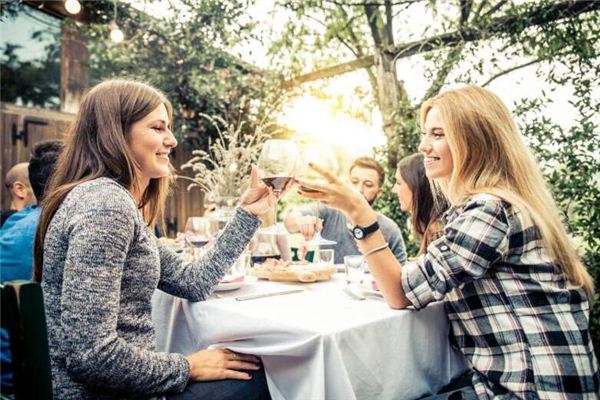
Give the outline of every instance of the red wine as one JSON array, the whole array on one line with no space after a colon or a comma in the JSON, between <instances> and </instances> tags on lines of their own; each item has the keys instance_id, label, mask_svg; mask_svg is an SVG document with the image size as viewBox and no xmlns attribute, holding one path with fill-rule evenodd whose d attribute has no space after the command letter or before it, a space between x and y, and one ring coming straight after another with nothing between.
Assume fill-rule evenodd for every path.
<instances>
[{"instance_id":1,"label":"red wine","mask_svg":"<svg viewBox=\"0 0 600 400\"><path fill-rule=\"evenodd\" d=\"M270 177L266 177L262 179L265 184L270 187L277 192L282 192L290 186L293 181L293 177L285 176L272 176Z\"/></svg>"}]
</instances>

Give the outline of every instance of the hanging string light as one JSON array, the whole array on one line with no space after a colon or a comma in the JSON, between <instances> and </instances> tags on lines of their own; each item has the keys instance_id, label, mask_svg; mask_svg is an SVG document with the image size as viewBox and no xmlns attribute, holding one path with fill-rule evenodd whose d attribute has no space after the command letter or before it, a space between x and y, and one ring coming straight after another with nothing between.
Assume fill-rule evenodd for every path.
<instances>
[{"instance_id":1,"label":"hanging string light","mask_svg":"<svg viewBox=\"0 0 600 400\"><path fill-rule=\"evenodd\" d=\"M120 29L116 21L117 21L117 0L113 0L114 6L114 8L113 19L110 25L110 36L111 40L115 43L119 43L123 41L124 39L124 35L123 33Z\"/></svg>"},{"instance_id":2,"label":"hanging string light","mask_svg":"<svg viewBox=\"0 0 600 400\"><path fill-rule=\"evenodd\" d=\"M67 0L64 2L64 6L67 12L74 15L79 13L81 9L81 5L78 0Z\"/></svg>"}]
</instances>

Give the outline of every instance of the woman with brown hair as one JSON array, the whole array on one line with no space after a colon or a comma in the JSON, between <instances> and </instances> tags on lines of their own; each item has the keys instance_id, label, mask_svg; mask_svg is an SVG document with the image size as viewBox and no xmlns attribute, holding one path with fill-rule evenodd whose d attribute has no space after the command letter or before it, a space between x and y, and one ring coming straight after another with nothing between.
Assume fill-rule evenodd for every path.
<instances>
[{"instance_id":1,"label":"woman with brown hair","mask_svg":"<svg viewBox=\"0 0 600 400\"><path fill-rule=\"evenodd\" d=\"M434 196L430 183L425 173L424 162L424 156L418 152L402 159L397 166L395 177L395 182L391 190L397 195L399 201L401 210L411 214L411 227L414 238L420 241L419 255L425 253L430 243L439 238L442 234L443 226L441 222L441 215L447 208L447 204L443 196Z\"/></svg>"},{"instance_id":2,"label":"woman with brown hair","mask_svg":"<svg viewBox=\"0 0 600 400\"><path fill-rule=\"evenodd\" d=\"M109 80L96 86L84 97L45 199L35 244L35 279L41 282L45 299L54 394L56 399L86 399L167 396L171 398L270 398L258 357L220 349L204 350L188 355L159 353L154 350L154 330L151 318L151 298L155 288L194 301L204 300L243 250L261 223L257 216L271 209L275 198L268 188L259 182L255 168L251 174L251 181L232 220L214 246L202 260L186 261L155 238L150 228L161 218L171 178L170 153L177 143L172 133L172 107L163 94L148 85L128 80Z\"/></svg>"},{"instance_id":3,"label":"woman with brown hair","mask_svg":"<svg viewBox=\"0 0 600 400\"><path fill-rule=\"evenodd\" d=\"M496 95L483 88L469 86L445 92L425 102L421 108L422 137L419 149L424 156L426 173L448 200L451 207L444 215L444 233L416 261L401 265L386 247L385 240L374 224L377 215L362 198L329 172L316 168L330 183L299 182L318 191L301 193L305 196L343 210L356 227L358 245L368 261L370 270L388 304L393 308L413 307L418 310L435 301L443 301L448 315L454 342L471 364L470 376L466 376L460 398L597 399L600 388L600 375L589 332L590 303L595 295L592 278L580 260L563 225L556 205L533 156L525 144L508 109Z\"/></svg>"}]
</instances>

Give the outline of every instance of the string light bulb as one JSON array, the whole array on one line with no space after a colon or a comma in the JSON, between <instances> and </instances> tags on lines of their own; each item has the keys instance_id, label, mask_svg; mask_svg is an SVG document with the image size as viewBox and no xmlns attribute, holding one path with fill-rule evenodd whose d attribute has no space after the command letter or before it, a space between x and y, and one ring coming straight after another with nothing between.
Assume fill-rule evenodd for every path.
<instances>
[{"instance_id":1,"label":"string light bulb","mask_svg":"<svg viewBox=\"0 0 600 400\"><path fill-rule=\"evenodd\" d=\"M81 5L79 1L77 0L66 0L64 4L66 11L73 15L78 14L81 10Z\"/></svg>"},{"instance_id":2,"label":"string light bulb","mask_svg":"<svg viewBox=\"0 0 600 400\"><path fill-rule=\"evenodd\" d=\"M124 39L124 34L120 29L118 25L114 22L110 25L111 30L110 31L110 36L111 40L115 43L119 43L123 41Z\"/></svg>"},{"instance_id":3,"label":"string light bulb","mask_svg":"<svg viewBox=\"0 0 600 400\"><path fill-rule=\"evenodd\" d=\"M124 34L119 27L116 21L117 21L117 0L113 0L114 8L113 19L110 25L110 36L111 40L115 43L119 43L123 41L124 39Z\"/></svg>"}]
</instances>

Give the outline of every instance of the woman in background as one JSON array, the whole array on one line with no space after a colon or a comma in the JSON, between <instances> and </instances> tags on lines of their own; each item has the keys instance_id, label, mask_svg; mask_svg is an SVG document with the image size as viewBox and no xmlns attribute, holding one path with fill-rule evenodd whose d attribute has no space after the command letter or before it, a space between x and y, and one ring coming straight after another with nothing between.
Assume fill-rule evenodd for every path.
<instances>
[{"instance_id":1,"label":"woman in background","mask_svg":"<svg viewBox=\"0 0 600 400\"><path fill-rule=\"evenodd\" d=\"M35 279L41 282L45 299L54 394L56 399L88 399L166 396L170 398L251 399L270 398L259 358L222 349L203 350L189 355L159 353L155 351L154 329L151 318L151 298L155 288L194 301L204 300L241 253L261 222L257 217L269 210L275 198L268 188L259 182L255 168L251 174L251 182L233 218L215 245L202 260L186 261L156 239L150 228L161 218L171 178L170 153L177 143L172 131L172 107L163 94L148 85L128 80L109 80L96 86L84 97L65 148L60 158L44 203L35 246Z\"/></svg>"},{"instance_id":2,"label":"woman in background","mask_svg":"<svg viewBox=\"0 0 600 400\"><path fill-rule=\"evenodd\" d=\"M418 152L402 159L397 166L394 185L391 190L397 195L401 210L411 214L411 226L413 237L420 241L419 255L425 253L430 243L439 238L442 234L443 226L441 222L441 216L448 206L443 196L434 196L428 179L425 172L423 155Z\"/></svg>"}]
</instances>

